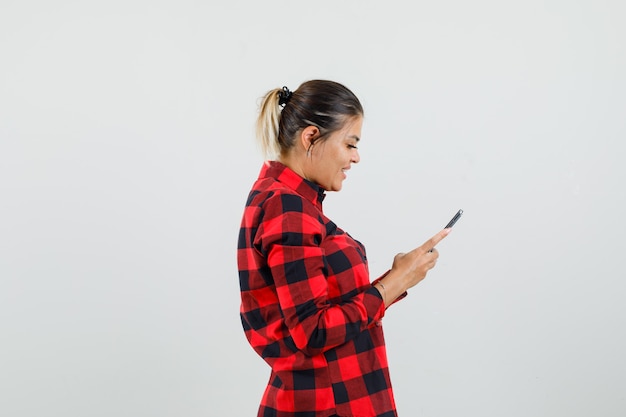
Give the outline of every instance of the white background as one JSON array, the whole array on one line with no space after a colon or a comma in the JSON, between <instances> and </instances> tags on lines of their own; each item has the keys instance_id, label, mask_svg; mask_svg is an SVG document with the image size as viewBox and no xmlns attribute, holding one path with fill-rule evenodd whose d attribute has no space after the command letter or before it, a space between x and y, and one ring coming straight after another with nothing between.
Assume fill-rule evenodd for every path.
<instances>
[{"instance_id":1,"label":"white background","mask_svg":"<svg viewBox=\"0 0 626 417\"><path fill-rule=\"evenodd\" d=\"M392 379L400 416L623 417L626 413L626 275L623 264L624 243L626 103L626 3L620 0L432 1L141 1L2 1L0 10L0 415L9 417L254 416L270 370L245 341L238 314L239 299L235 249L240 218L247 193L263 162L253 136L258 100L269 89L321 77L342 82L359 96L366 110L360 164L352 170L342 192L329 194L324 204L327 215L367 246L373 278L387 270L395 253L410 250L438 231L460 207L466 213L440 247L440 263L407 298L387 311L385 326Z\"/></svg>"}]
</instances>

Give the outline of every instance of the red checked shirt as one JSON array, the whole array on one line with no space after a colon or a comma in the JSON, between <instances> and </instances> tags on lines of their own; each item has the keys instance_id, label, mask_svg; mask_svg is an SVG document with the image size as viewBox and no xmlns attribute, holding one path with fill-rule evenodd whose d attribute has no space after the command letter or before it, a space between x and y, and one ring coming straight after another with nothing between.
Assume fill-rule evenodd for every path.
<instances>
[{"instance_id":1,"label":"red checked shirt","mask_svg":"<svg viewBox=\"0 0 626 417\"><path fill-rule=\"evenodd\" d=\"M259 417L277 416L322 417L334 415L368 417L372 416L389 417L397 415L389 376L385 345L381 323L385 310L381 294L370 284L365 248L325 216L322 210L324 190L303 178L279 162L273 161L264 166L248 197L239 234L237 254L241 293L241 318L246 337L253 348L273 369L258 412Z\"/></svg>"}]
</instances>

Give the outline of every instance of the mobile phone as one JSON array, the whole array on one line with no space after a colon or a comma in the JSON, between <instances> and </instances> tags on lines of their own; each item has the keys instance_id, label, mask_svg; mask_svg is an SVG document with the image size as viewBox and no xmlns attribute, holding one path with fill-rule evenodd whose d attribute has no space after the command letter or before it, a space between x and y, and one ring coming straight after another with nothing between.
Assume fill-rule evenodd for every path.
<instances>
[{"instance_id":1,"label":"mobile phone","mask_svg":"<svg viewBox=\"0 0 626 417\"><path fill-rule=\"evenodd\" d=\"M463 211L464 210L460 209L449 222L444 228L445 229L450 228L459 220L463 213Z\"/></svg>"}]
</instances>

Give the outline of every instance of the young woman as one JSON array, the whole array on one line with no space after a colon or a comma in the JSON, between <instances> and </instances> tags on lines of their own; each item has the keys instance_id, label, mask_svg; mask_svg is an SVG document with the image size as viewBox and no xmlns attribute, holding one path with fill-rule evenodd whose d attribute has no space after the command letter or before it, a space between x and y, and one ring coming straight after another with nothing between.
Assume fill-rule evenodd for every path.
<instances>
[{"instance_id":1,"label":"young woman","mask_svg":"<svg viewBox=\"0 0 626 417\"><path fill-rule=\"evenodd\" d=\"M434 246L449 233L449 229L443 230L421 246L405 254L396 254L391 269L382 276L370 283L365 247L324 215L322 204L326 191L340 191L350 168L361 160L358 151L364 110L357 97L343 85L331 81L313 80L304 83L292 92L285 87L269 91L263 99L257 123L257 134L268 157L277 156L265 164L247 199L239 234L237 255L241 293L241 318L246 337L253 348L271 367L271 375L258 412L258 417L397 416L389 374L381 320L387 307L406 295L406 290L421 281L435 264L439 255Z\"/></svg>"}]
</instances>

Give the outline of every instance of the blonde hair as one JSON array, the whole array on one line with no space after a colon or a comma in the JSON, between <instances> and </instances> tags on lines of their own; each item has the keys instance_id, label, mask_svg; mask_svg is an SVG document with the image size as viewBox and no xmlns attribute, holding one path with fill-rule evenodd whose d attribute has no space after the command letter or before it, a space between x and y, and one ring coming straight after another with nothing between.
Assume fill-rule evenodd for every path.
<instances>
[{"instance_id":1,"label":"blonde hair","mask_svg":"<svg viewBox=\"0 0 626 417\"><path fill-rule=\"evenodd\" d=\"M261 102L259 115L257 119L256 128L256 135L262 150L263 154L266 159L272 159L281 154L281 148L278 141L279 133L279 128L281 108L279 105L279 98L280 88L276 88L266 93Z\"/></svg>"},{"instance_id":2,"label":"blonde hair","mask_svg":"<svg viewBox=\"0 0 626 417\"><path fill-rule=\"evenodd\" d=\"M349 118L355 116L363 116L363 108L357 97L346 87L339 83L325 80L310 80L300 85L297 90L290 92L286 87L273 89L266 93L262 99L256 125L256 135L265 157L271 159L285 153L294 145L297 132L309 126L316 126L320 132L319 139L323 140L332 133L341 129Z\"/></svg>"}]
</instances>

